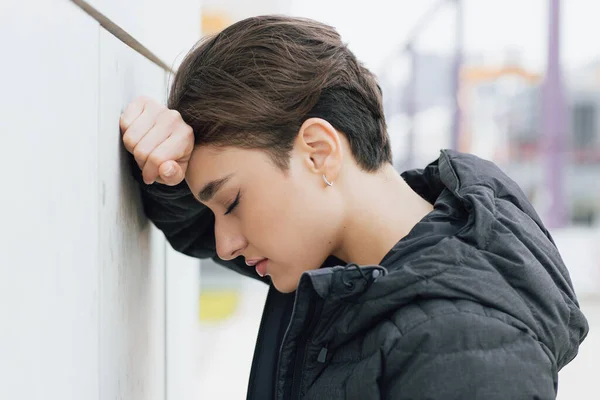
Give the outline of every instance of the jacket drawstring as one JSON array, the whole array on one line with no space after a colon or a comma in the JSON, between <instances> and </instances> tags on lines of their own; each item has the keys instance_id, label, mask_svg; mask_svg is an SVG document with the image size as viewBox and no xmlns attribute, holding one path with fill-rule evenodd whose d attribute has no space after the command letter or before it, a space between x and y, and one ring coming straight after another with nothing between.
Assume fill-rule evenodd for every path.
<instances>
[{"instance_id":1,"label":"jacket drawstring","mask_svg":"<svg viewBox=\"0 0 600 400\"><path fill-rule=\"evenodd\" d=\"M320 363L325 363L328 349L326 344L324 347L322 347L319 353L317 360Z\"/></svg>"}]
</instances>

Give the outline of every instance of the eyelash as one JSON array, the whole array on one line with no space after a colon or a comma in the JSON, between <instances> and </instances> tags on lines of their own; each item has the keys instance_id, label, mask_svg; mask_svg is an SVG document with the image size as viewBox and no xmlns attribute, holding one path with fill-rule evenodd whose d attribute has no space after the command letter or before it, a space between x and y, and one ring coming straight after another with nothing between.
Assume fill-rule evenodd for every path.
<instances>
[{"instance_id":1,"label":"eyelash","mask_svg":"<svg viewBox=\"0 0 600 400\"><path fill-rule=\"evenodd\" d=\"M227 209L224 215L228 215L229 214L236 208L239 203L240 197L240 193L238 190L238 193L235 199L232 203Z\"/></svg>"}]
</instances>

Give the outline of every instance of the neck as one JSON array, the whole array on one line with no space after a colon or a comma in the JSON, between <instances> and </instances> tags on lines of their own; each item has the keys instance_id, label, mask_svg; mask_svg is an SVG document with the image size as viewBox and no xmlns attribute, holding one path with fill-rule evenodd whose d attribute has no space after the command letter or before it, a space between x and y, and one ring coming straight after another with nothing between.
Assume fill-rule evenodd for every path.
<instances>
[{"instance_id":1,"label":"neck","mask_svg":"<svg viewBox=\"0 0 600 400\"><path fill-rule=\"evenodd\" d=\"M416 224L433 209L432 205L416 194L391 165L387 165L375 173L366 173L362 171L357 171L344 182L347 193L343 196L346 200L345 213L346 217L340 235L339 244L333 255L349 263L353 262L361 265L372 264L378 264L397 242L407 235Z\"/></svg>"}]
</instances>

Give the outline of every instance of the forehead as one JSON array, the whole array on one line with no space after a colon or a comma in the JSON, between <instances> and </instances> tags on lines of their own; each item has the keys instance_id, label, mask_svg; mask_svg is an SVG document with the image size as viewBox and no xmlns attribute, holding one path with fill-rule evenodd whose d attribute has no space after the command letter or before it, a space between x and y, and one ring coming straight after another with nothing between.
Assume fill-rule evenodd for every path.
<instances>
[{"instance_id":1,"label":"forehead","mask_svg":"<svg viewBox=\"0 0 600 400\"><path fill-rule=\"evenodd\" d=\"M200 145L193 149L186 174L186 179L190 185L194 184L196 186L203 185L212 180L219 179L227 175L235 173L247 173L257 168L264 168L264 164L268 162L268 158L263 151L251 149L245 149L234 147L217 147L205 145Z\"/></svg>"},{"instance_id":2,"label":"forehead","mask_svg":"<svg viewBox=\"0 0 600 400\"><path fill-rule=\"evenodd\" d=\"M201 145L203 146L195 146L192 152L186 174L186 179L201 183L198 181L206 181L219 178L218 176L231 173L232 162L236 159L235 155L241 156L236 148L218 148L211 146Z\"/></svg>"}]
</instances>

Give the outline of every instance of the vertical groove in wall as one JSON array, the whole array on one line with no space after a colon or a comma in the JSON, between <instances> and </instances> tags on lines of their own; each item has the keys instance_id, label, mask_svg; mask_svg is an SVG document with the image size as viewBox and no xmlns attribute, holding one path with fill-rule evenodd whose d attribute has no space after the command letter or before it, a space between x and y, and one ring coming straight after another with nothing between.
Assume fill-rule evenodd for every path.
<instances>
[{"instance_id":1,"label":"vertical groove in wall","mask_svg":"<svg viewBox=\"0 0 600 400\"><path fill-rule=\"evenodd\" d=\"M164 375L164 400L168 400L169 386L169 359L168 355L169 347L169 341L168 318L169 314L168 303L168 271L167 273L168 265L168 256L169 246L166 239L163 241L164 251L164 317ZM163 76L163 82L164 104L166 104L167 94L168 88L166 88L170 69L165 69Z\"/></svg>"},{"instance_id":2,"label":"vertical groove in wall","mask_svg":"<svg viewBox=\"0 0 600 400\"><path fill-rule=\"evenodd\" d=\"M169 386L169 366L168 364L169 360L168 353L169 347L168 342L169 344L168 315L168 273L167 271L168 267L168 254L170 247L166 239L165 238L164 242L164 302L165 306L164 321L164 400L168 400ZM168 70L163 75L163 81L164 103L166 103L168 96L168 84L170 73Z\"/></svg>"},{"instance_id":3,"label":"vertical groove in wall","mask_svg":"<svg viewBox=\"0 0 600 400\"><path fill-rule=\"evenodd\" d=\"M97 274L97 291L96 298L98 303L97 308L97 326L96 330L97 334L97 364L98 400L102 400L102 354L101 347L102 343L101 326L102 311L101 286L102 265L99 261L101 248L100 244L101 238L101 229L100 225L101 217L102 198L103 194L102 182L97 182L96 205L97 219L96 230L97 228L96 261L98 263ZM96 170L94 174L97 178L99 177L101 153L100 152L100 139L101 135L99 131L101 112L101 86L102 74L101 70L102 66L102 27L98 23L97 58L98 67L97 72L97 122L98 122L96 138L96 150L97 154L95 166Z\"/></svg>"}]
</instances>

